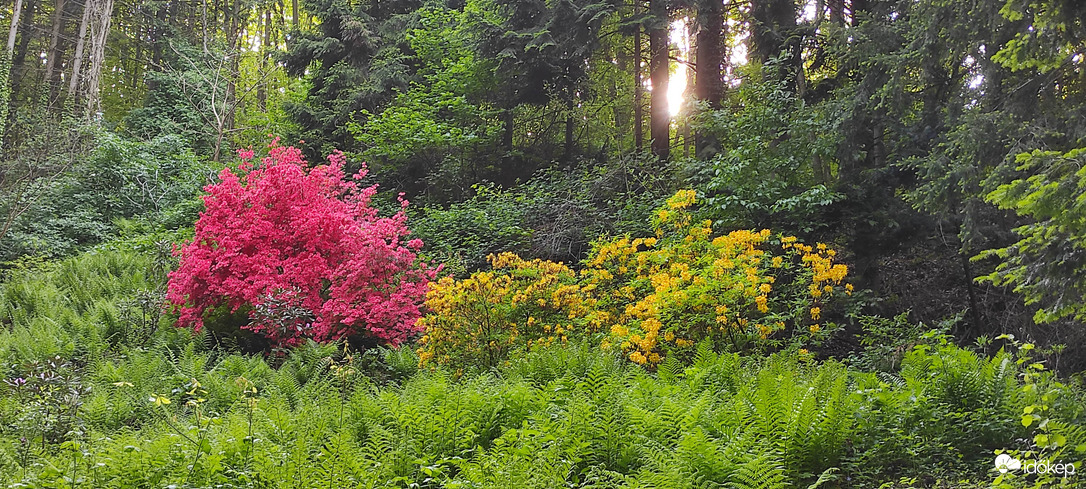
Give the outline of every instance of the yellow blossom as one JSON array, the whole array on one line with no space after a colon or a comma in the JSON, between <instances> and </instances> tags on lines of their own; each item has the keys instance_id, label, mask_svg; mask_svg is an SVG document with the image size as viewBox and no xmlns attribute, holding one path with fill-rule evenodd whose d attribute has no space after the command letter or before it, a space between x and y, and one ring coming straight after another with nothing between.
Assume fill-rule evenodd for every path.
<instances>
[{"instance_id":1,"label":"yellow blossom","mask_svg":"<svg viewBox=\"0 0 1086 489\"><path fill-rule=\"evenodd\" d=\"M755 301L759 312L764 313L768 312L767 301L767 297L764 295L760 295L755 298Z\"/></svg>"}]
</instances>

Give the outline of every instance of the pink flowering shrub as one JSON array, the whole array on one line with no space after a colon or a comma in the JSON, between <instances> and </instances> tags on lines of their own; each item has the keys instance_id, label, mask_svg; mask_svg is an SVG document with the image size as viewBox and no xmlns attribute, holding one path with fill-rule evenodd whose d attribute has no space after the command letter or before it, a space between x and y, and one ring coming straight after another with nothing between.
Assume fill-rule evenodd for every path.
<instances>
[{"instance_id":1,"label":"pink flowering shrub","mask_svg":"<svg viewBox=\"0 0 1086 489\"><path fill-rule=\"evenodd\" d=\"M168 299L179 311L178 326L201 329L208 312L220 308L248 310L250 322L247 327L279 345L295 345L309 338L324 342L354 335L368 335L394 346L421 330L416 324L429 282L436 272L417 260L422 241L410 238L403 209L389 217L380 217L370 203L377 186L361 187L356 182L366 174L365 168L352 181L344 178L342 153L330 154L327 164L308 169L300 149L279 146L274 140L269 155L253 166L253 151L240 151L242 176L227 168L220 172L220 182L206 186L205 208L195 226L195 239L180 248L180 268L169 275ZM409 204L400 196L402 208Z\"/></svg>"}]
</instances>

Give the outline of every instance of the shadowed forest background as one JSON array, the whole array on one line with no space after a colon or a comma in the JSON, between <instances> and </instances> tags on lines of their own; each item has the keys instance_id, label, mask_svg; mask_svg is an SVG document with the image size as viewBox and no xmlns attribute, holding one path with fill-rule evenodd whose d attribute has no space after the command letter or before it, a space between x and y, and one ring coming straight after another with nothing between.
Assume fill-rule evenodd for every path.
<instances>
[{"instance_id":1,"label":"shadowed forest background","mask_svg":"<svg viewBox=\"0 0 1086 489\"><path fill-rule=\"evenodd\" d=\"M0 380L1 482L16 487L160 487L384 487L704 487L990 487L1075 487L1069 478L1007 478L991 469L994 450L1071 463L1086 458L1082 386L1086 346L1086 4L1075 0L150 0L12 0L0 12L9 33L0 63ZM340 299L337 278L313 277L313 294L288 276L255 296L201 295L191 277L222 276L185 263L203 242L211 254L228 246L205 237L216 199L240 199L277 166L302 168L286 186L334 188L348 222L380 222L390 233L369 243L398 257L387 283L421 283L414 305L397 302L397 329L356 315L359 298ZM726 296L718 251L734 244L751 286ZM482 289L501 314L464 299ZM320 306L347 302L327 325ZM320 337L312 325L355 328ZM317 183L317 165L327 160L333 177ZM361 199L347 181L378 188ZM495 331L466 333L500 315ZM385 263L383 251L354 264ZM221 256L220 265L263 245ZM272 253L287 260L307 245ZM396 287L377 280L378 296ZM291 206L287 220L310 209ZM228 191L234 173L246 183Z\"/></svg>"}]
</instances>

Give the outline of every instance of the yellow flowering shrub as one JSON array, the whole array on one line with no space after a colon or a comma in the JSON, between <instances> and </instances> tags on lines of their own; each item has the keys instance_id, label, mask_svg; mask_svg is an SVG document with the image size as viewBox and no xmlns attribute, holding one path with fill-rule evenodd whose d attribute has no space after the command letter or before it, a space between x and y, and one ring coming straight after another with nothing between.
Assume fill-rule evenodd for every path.
<instances>
[{"instance_id":1,"label":"yellow flowering shrub","mask_svg":"<svg viewBox=\"0 0 1086 489\"><path fill-rule=\"evenodd\" d=\"M598 300L589 320L609 327L609 335L602 348L620 348L629 359L640 364L657 364L667 355L688 351L697 343L708 338L719 349L739 350L756 346L780 345L785 341L799 345L824 331L827 323L819 323L837 295L851 294L851 286L844 282L848 267L835 261L836 252L820 242L811 247L790 236L775 236L768 230L739 230L715 237L709 221L696 222L690 209L695 202L695 191L686 189L672 196L653 218L656 237L638 238L623 237L596 243L581 272L584 290L593 292Z\"/></svg>"},{"instance_id":2,"label":"yellow flowering shrub","mask_svg":"<svg viewBox=\"0 0 1086 489\"><path fill-rule=\"evenodd\" d=\"M427 313L419 322L426 330L419 343L420 365L439 364L460 367L468 366L493 367L506 359L510 352L567 341L570 336L582 334L589 325L586 319L594 301L581 290L576 273L564 264L541 260L525 260L512 253L487 256L492 270L476 272L462 281L446 277L430 284L426 302Z\"/></svg>"}]
</instances>

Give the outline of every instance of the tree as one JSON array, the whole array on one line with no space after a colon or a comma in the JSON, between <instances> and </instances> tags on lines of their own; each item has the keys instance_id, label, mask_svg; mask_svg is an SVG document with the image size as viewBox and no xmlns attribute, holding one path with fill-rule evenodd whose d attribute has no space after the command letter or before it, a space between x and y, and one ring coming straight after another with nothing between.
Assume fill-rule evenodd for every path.
<instances>
[{"instance_id":1,"label":"tree","mask_svg":"<svg viewBox=\"0 0 1086 489\"><path fill-rule=\"evenodd\" d=\"M299 138L305 140L314 153L329 153L334 147L349 152L358 152L359 144L347 128L350 122L363 122L362 112L379 113L393 98L397 90L407 90L416 70L411 61L410 44L405 34L417 25L417 11L422 5L422 0L398 0L386 2L358 2L349 4L333 0L317 0L307 4L313 15L320 20L317 30L299 33L281 58L289 75L297 77L305 76L311 85L306 100L286 105L286 109L300 130Z\"/></svg>"},{"instance_id":2,"label":"tree","mask_svg":"<svg viewBox=\"0 0 1086 489\"><path fill-rule=\"evenodd\" d=\"M100 81L105 60L106 43L109 35L111 18L113 10L113 0L97 0L93 2L88 2L87 8L91 13L90 18L90 39L91 49L89 55L89 69L84 76L86 107L86 113L91 116L101 112L100 99Z\"/></svg>"},{"instance_id":3,"label":"tree","mask_svg":"<svg viewBox=\"0 0 1086 489\"><path fill-rule=\"evenodd\" d=\"M710 109L720 109L723 92L722 68L724 63L723 52L723 32L725 28L725 22L723 8L723 0L700 0L697 5L696 40L696 60L695 97L699 100L704 101Z\"/></svg>"},{"instance_id":4,"label":"tree","mask_svg":"<svg viewBox=\"0 0 1086 489\"><path fill-rule=\"evenodd\" d=\"M1015 229L1020 239L1012 245L982 253L979 258L993 256L1001 259L1000 266L982 279L998 285L1007 285L1023 295L1027 304L1039 306L1033 319L1040 323L1071 317L1086 322L1086 203L1086 148L1078 148L1065 153L1039 150L1018 155L1019 170L1028 171L1029 176L1001 185L985 197L992 203L1031 218L1032 222Z\"/></svg>"},{"instance_id":5,"label":"tree","mask_svg":"<svg viewBox=\"0 0 1086 489\"><path fill-rule=\"evenodd\" d=\"M617 8L609 2L597 2L586 0L569 0L556 2L496 0L489 8L495 21L483 20L478 27L480 56L497 60L496 78L500 86L498 103L504 112L504 142L508 152L512 148L512 116L514 107L526 105L540 107L553 112L556 119L564 121L561 159L569 163L572 157L577 110L590 96L589 77L589 60L598 47L601 25Z\"/></svg>"},{"instance_id":6,"label":"tree","mask_svg":"<svg viewBox=\"0 0 1086 489\"><path fill-rule=\"evenodd\" d=\"M720 110L724 88L723 83L723 32L726 27L723 11L723 0L700 0L697 4L695 75L694 97L698 100L704 102L709 110ZM696 156L705 157L714 143L699 132L696 137Z\"/></svg>"},{"instance_id":7,"label":"tree","mask_svg":"<svg viewBox=\"0 0 1086 489\"><path fill-rule=\"evenodd\" d=\"M5 251L16 248L9 242L4 241L10 237L9 232L46 197L57 180L61 179L72 166L85 159L95 143L94 132L80 121L49 119L33 125L38 131L28 135L18 134L26 138L15 144L8 144L0 163L0 246L5 252L0 254L0 259L13 258Z\"/></svg>"},{"instance_id":8,"label":"tree","mask_svg":"<svg viewBox=\"0 0 1086 489\"><path fill-rule=\"evenodd\" d=\"M61 64L58 62L61 55L61 35L64 23L64 12L67 5L67 0L56 0L45 69L44 81L49 85L49 95L50 107L54 100L57 81L53 75L59 73Z\"/></svg>"},{"instance_id":9,"label":"tree","mask_svg":"<svg viewBox=\"0 0 1086 489\"><path fill-rule=\"evenodd\" d=\"M667 98L667 91L669 79L669 25L670 17L666 0L650 0L649 5L650 20L647 26L649 33L649 45L650 59L649 66L652 89L650 100L650 133L652 153L662 160L668 160L670 152L670 116Z\"/></svg>"},{"instance_id":10,"label":"tree","mask_svg":"<svg viewBox=\"0 0 1086 489\"><path fill-rule=\"evenodd\" d=\"M792 87L799 87L803 85L801 42L801 34L797 29L796 21L797 15L795 0L752 0L750 12L751 17L750 36L750 59L764 65L778 56L782 61L778 72L778 80L793 80Z\"/></svg>"}]
</instances>

